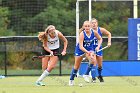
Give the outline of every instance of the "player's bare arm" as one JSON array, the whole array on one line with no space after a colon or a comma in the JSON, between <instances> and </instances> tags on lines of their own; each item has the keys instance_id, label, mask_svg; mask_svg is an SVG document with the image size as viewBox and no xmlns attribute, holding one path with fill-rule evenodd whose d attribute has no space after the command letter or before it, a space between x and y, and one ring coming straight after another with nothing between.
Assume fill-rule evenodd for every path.
<instances>
[{"instance_id":1,"label":"player's bare arm","mask_svg":"<svg viewBox=\"0 0 140 93\"><path fill-rule=\"evenodd\" d=\"M63 50L61 54L64 55L66 54L67 44L68 46L68 41L67 40L61 32L58 32L58 37L64 42L64 46Z\"/></svg>"},{"instance_id":2,"label":"player's bare arm","mask_svg":"<svg viewBox=\"0 0 140 93\"><path fill-rule=\"evenodd\" d=\"M110 48L111 44L111 33L107 30L104 28L100 28L100 29L102 33L103 34L107 36L108 38L108 44L107 44Z\"/></svg>"}]
</instances>

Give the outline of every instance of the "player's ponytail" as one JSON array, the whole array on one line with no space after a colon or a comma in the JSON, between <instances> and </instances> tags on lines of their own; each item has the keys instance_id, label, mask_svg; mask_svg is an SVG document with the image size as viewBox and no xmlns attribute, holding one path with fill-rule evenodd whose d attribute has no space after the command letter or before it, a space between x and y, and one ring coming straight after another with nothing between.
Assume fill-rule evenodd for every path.
<instances>
[{"instance_id":1,"label":"player's ponytail","mask_svg":"<svg viewBox=\"0 0 140 93\"><path fill-rule=\"evenodd\" d=\"M45 32L39 32L38 37L39 41L43 42L47 40L47 37Z\"/></svg>"},{"instance_id":2,"label":"player's ponytail","mask_svg":"<svg viewBox=\"0 0 140 93\"><path fill-rule=\"evenodd\" d=\"M79 35L83 30L84 32L84 27L82 26L83 27L79 29Z\"/></svg>"}]
</instances>

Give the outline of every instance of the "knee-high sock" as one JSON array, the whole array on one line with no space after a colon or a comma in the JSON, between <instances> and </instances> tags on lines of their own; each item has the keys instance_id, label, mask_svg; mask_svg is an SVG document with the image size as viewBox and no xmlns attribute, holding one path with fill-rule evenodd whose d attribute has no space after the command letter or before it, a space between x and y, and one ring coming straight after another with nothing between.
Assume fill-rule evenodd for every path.
<instances>
[{"instance_id":1,"label":"knee-high sock","mask_svg":"<svg viewBox=\"0 0 140 93\"><path fill-rule=\"evenodd\" d=\"M49 73L46 69L38 79L37 81L39 82L43 80L45 77L49 75Z\"/></svg>"},{"instance_id":2,"label":"knee-high sock","mask_svg":"<svg viewBox=\"0 0 140 93\"><path fill-rule=\"evenodd\" d=\"M101 76L102 76L102 67L98 67L98 75Z\"/></svg>"},{"instance_id":3,"label":"knee-high sock","mask_svg":"<svg viewBox=\"0 0 140 93\"><path fill-rule=\"evenodd\" d=\"M85 75L89 75L89 73L91 70L93 66L93 64L89 64L85 73Z\"/></svg>"},{"instance_id":4,"label":"knee-high sock","mask_svg":"<svg viewBox=\"0 0 140 93\"><path fill-rule=\"evenodd\" d=\"M97 77L96 76L96 66L93 66L91 70L92 79L93 78Z\"/></svg>"},{"instance_id":5,"label":"knee-high sock","mask_svg":"<svg viewBox=\"0 0 140 93\"><path fill-rule=\"evenodd\" d=\"M77 70L73 68L70 76L70 80L74 80L74 78L76 75L78 70Z\"/></svg>"}]
</instances>

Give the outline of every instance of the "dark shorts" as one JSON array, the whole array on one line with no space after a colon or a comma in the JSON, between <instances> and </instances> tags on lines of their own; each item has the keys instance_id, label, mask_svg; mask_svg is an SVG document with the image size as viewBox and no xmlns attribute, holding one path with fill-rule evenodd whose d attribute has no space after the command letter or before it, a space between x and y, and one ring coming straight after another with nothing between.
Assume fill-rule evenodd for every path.
<instances>
[{"instance_id":1,"label":"dark shorts","mask_svg":"<svg viewBox=\"0 0 140 93\"><path fill-rule=\"evenodd\" d=\"M50 52L46 51L43 47L42 50L41 55L50 55ZM59 54L59 47L58 49L50 50L53 51L53 54Z\"/></svg>"}]
</instances>

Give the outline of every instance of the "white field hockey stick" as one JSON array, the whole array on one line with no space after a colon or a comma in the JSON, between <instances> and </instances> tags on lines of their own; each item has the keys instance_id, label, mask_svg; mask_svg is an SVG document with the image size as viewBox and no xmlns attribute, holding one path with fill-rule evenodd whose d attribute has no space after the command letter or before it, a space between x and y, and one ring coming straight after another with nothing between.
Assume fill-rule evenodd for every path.
<instances>
[{"instance_id":1,"label":"white field hockey stick","mask_svg":"<svg viewBox=\"0 0 140 93\"><path fill-rule=\"evenodd\" d=\"M98 51L99 52L109 47L107 46L106 46L101 49L95 52L95 55Z\"/></svg>"},{"instance_id":2,"label":"white field hockey stick","mask_svg":"<svg viewBox=\"0 0 140 93\"><path fill-rule=\"evenodd\" d=\"M40 59L46 57L56 56L60 56L62 54L53 54L55 55L49 54L51 55L45 55L37 56L33 56L32 59L34 62L34 59Z\"/></svg>"},{"instance_id":3,"label":"white field hockey stick","mask_svg":"<svg viewBox=\"0 0 140 93\"><path fill-rule=\"evenodd\" d=\"M94 52L94 54L96 54L101 51L109 47L107 46L104 47L99 50ZM82 59L85 60L87 58L85 57Z\"/></svg>"}]
</instances>

